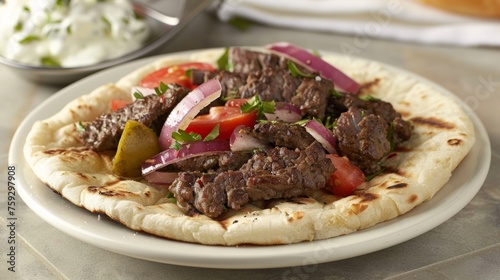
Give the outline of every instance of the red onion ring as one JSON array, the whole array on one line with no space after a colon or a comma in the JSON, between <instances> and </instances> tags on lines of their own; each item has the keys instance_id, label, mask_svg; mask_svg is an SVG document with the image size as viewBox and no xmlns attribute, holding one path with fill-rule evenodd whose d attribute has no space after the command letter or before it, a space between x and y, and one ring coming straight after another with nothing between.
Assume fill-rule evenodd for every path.
<instances>
[{"instance_id":1,"label":"red onion ring","mask_svg":"<svg viewBox=\"0 0 500 280\"><path fill-rule=\"evenodd\" d=\"M300 109L293 105L288 103L282 102L277 102L275 105L275 112L273 113L264 113L265 117L270 121L279 120L290 123L296 122L302 119L301 113Z\"/></svg>"},{"instance_id":2,"label":"red onion ring","mask_svg":"<svg viewBox=\"0 0 500 280\"><path fill-rule=\"evenodd\" d=\"M241 125L236 127L230 137L230 147L231 151L247 151L259 148L263 148L267 146L264 142L253 136L249 132L248 127L244 126L245 125Z\"/></svg>"},{"instance_id":3,"label":"red onion ring","mask_svg":"<svg viewBox=\"0 0 500 280\"><path fill-rule=\"evenodd\" d=\"M178 150L171 148L163 151L156 155L152 158L147 160L141 165L142 169L142 175L145 176L157 170L174 163L190 158L203 155L214 154L231 150L230 149L229 142L226 140L214 140L210 141L200 141L189 143L184 145Z\"/></svg>"},{"instance_id":4,"label":"red onion ring","mask_svg":"<svg viewBox=\"0 0 500 280\"><path fill-rule=\"evenodd\" d=\"M316 120L309 120L305 125L306 131L311 135L331 154L337 154L337 139L330 130Z\"/></svg>"},{"instance_id":5,"label":"red onion ring","mask_svg":"<svg viewBox=\"0 0 500 280\"><path fill-rule=\"evenodd\" d=\"M172 133L180 129L185 129L193 118L205 107L220 96L222 87L219 81L215 79L212 79L200 85L192 91L177 104L167 118L162 128L159 139L162 150L167 150L173 142Z\"/></svg>"},{"instance_id":6,"label":"red onion ring","mask_svg":"<svg viewBox=\"0 0 500 280\"><path fill-rule=\"evenodd\" d=\"M178 177L178 173L174 172L167 172L155 171L153 172L148 174L144 176L146 180L150 183L157 185L161 185L167 187Z\"/></svg>"},{"instance_id":7,"label":"red onion ring","mask_svg":"<svg viewBox=\"0 0 500 280\"><path fill-rule=\"evenodd\" d=\"M266 48L273 52L278 53L285 56L296 63L298 63L308 69L314 71L318 71L323 78L330 79L339 90L351 93L357 93L360 87L360 85L341 71L320 58L305 50L288 43L276 43L266 46Z\"/></svg>"}]
</instances>

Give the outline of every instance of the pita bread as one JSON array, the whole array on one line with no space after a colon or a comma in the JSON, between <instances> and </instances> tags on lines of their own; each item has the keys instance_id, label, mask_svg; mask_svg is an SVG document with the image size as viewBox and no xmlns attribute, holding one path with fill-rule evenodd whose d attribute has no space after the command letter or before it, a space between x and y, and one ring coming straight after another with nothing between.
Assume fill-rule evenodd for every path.
<instances>
[{"instance_id":1,"label":"pita bread","mask_svg":"<svg viewBox=\"0 0 500 280\"><path fill-rule=\"evenodd\" d=\"M25 157L40 180L69 201L92 212L104 214L135 231L143 231L159 236L176 240L213 245L266 244L286 244L330 238L360 230L400 216L433 197L449 179L453 171L469 151L474 143L474 127L466 114L453 98L413 76L375 62L323 53L323 58L339 68L360 83L379 81L370 88L370 95L392 103L396 110L414 124L414 135L388 162L391 172L379 176L367 183L352 196L340 198L322 191L316 191L309 196L287 200L259 201L248 204L242 209L229 211L216 220L200 215L188 216L166 197L168 190L160 190L142 181L120 179L111 172L113 152L99 153L86 150L79 139L75 124L81 121L89 121L110 110L109 105L111 99L130 99L130 90L143 77L152 71L169 65L187 61L200 61L214 63L222 53L223 49L213 49L189 54L184 53L171 55L143 67L124 77L114 84L101 85L92 92L77 99L67 105L57 114L47 119L36 122L28 136L24 150Z\"/></svg>"}]
</instances>

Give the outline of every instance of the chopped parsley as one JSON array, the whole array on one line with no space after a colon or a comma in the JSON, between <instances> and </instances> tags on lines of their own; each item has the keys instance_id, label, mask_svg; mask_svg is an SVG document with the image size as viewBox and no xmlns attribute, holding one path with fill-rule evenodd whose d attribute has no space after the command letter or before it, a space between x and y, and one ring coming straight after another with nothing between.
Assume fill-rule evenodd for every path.
<instances>
[{"instance_id":1,"label":"chopped parsley","mask_svg":"<svg viewBox=\"0 0 500 280\"><path fill-rule=\"evenodd\" d=\"M133 96L137 99L143 99L145 98L143 94L138 90L136 90L133 94Z\"/></svg>"},{"instance_id":2,"label":"chopped parsley","mask_svg":"<svg viewBox=\"0 0 500 280\"><path fill-rule=\"evenodd\" d=\"M57 0L56 3L57 6L61 7L68 6L70 4L71 0Z\"/></svg>"},{"instance_id":3,"label":"chopped parsley","mask_svg":"<svg viewBox=\"0 0 500 280\"><path fill-rule=\"evenodd\" d=\"M220 127L218 123L212 130L203 140L204 141L208 141L215 140L219 134L219 127Z\"/></svg>"},{"instance_id":4,"label":"chopped parsley","mask_svg":"<svg viewBox=\"0 0 500 280\"><path fill-rule=\"evenodd\" d=\"M344 97L344 95L333 88L330 90L330 94L335 97L339 98Z\"/></svg>"},{"instance_id":5,"label":"chopped parsley","mask_svg":"<svg viewBox=\"0 0 500 280\"><path fill-rule=\"evenodd\" d=\"M56 59L54 57L48 56L43 56L45 57L41 57L40 62L42 65L52 67L61 67L61 63Z\"/></svg>"},{"instance_id":6,"label":"chopped parsley","mask_svg":"<svg viewBox=\"0 0 500 280\"><path fill-rule=\"evenodd\" d=\"M14 30L14 31L19 32L17 31L21 31L23 27L23 23L21 22L19 22L15 25Z\"/></svg>"},{"instance_id":7,"label":"chopped parsley","mask_svg":"<svg viewBox=\"0 0 500 280\"><path fill-rule=\"evenodd\" d=\"M232 66L229 61L229 48L225 48L225 50L223 54L219 57L217 61L218 69L220 70L231 71L232 67Z\"/></svg>"},{"instance_id":8,"label":"chopped parsley","mask_svg":"<svg viewBox=\"0 0 500 280\"><path fill-rule=\"evenodd\" d=\"M162 96L167 90L170 86L164 83L165 82L160 82L160 83L159 87L155 87L154 89L156 93L158 96Z\"/></svg>"},{"instance_id":9,"label":"chopped parsley","mask_svg":"<svg viewBox=\"0 0 500 280\"><path fill-rule=\"evenodd\" d=\"M184 130L180 129L175 132L172 132L172 138L176 141L169 147L174 149L179 150L181 149L183 144L185 144L198 141L211 141L216 139L219 135L219 124L218 123L206 137L203 140L201 135L197 133L193 132L189 132L189 133Z\"/></svg>"},{"instance_id":10,"label":"chopped parsley","mask_svg":"<svg viewBox=\"0 0 500 280\"><path fill-rule=\"evenodd\" d=\"M105 33L110 34L112 30L112 26L110 22L105 16L101 16L101 19L102 21L105 25Z\"/></svg>"},{"instance_id":11,"label":"chopped parsley","mask_svg":"<svg viewBox=\"0 0 500 280\"><path fill-rule=\"evenodd\" d=\"M316 76L315 74L305 73L299 69L297 65L292 61L289 60L287 64L288 64L288 68L292 76L297 78L298 77L312 78Z\"/></svg>"},{"instance_id":12,"label":"chopped parsley","mask_svg":"<svg viewBox=\"0 0 500 280\"><path fill-rule=\"evenodd\" d=\"M274 100L272 101L262 101L258 95L255 95L255 96L251 98L246 102L240 106L240 109L242 113L247 113L251 112L256 111L259 118L265 113L274 113L275 111L275 104Z\"/></svg>"},{"instance_id":13,"label":"chopped parsley","mask_svg":"<svg viewBox=\"0 0 500 280\"><path fill-rule=\"evenodd\" d=\"M202 140L202 138L200 134L192 132L186 132L185 130L179 129L179 130L172 133L172 138L177 141L181 143L186 143L198 141Z\"/></svg>"},{"instance_id":14,"label":"chopped parsley","mask_svg":"<svg viewBox=\"0 0 500 280\"><path fill-rule=\"evenodd\" d=\"M85 132L85 126L81 123L83 122L79 122L75 124L76 128L77 131L81 133Z\"/></svg>"},{"instance_id":15,"label":"chopped parsley","mask_svg":"<svg viewBox=\"0 0 500 280\"><path fill-rule=\"evenodd\" d=\"M27 35L27 36L20 40L19 43L22 44L27 44L31 42L36 41L42 39L38 36L34 35Z\"/></svg>"},{"instance_id":16,"label":"chopped parsley","mask_svg":"<svg viewBox=\"0 0 500 280\"><path fill-rule=\"evenodd\" d=\"M363 100L366 101L380 101L382 100L371 95L367 95L360 98Z\"/></svg>"}]
</instances>

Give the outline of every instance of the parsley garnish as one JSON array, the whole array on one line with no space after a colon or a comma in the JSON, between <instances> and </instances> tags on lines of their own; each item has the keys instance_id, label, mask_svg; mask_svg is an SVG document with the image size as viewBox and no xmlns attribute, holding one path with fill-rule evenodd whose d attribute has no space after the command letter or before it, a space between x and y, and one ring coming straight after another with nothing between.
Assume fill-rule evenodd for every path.
<instances>
[{"instance_id":1,"label":"parsley garnish","mask_svg":"<svg viewBox=\"0 0 500 280\"><path fill-rule=\"evenodd\" d=\"M361 97L362 100L367 101L380 101L381 99L374 97L371 95L367 95L363 97Z\"/></svg>"},{"instance_id":2,"label":"parsley garnish","mask_svg":"<svg viewBox=\"0 0 500 280\"><path fill-rule=\"evenodd\" d=\"M219 135L219 129L220 125L218 123L212 130L203 140L204 141L210 141L216 139Z\"/></svg>"},{"instance_id":3,"label":"parsley garnish","mask_svg":"<svg viewBox=\"0 0 500 280\"><path fill-rule=\"evenodd\" d=\"M19 32L17 31L21 31L23 27L23 23L21 22L19 22L15 25L14 30L14 31Z\"/></svg>"},{"instance_id":4,"label":"parsley garnish","mask_svg":"<svg viewBox=\"0 0 500 280\"><path fill-rule=\"evenodd\" d=\"M218 69L220 70L231 71L232 67L232 66L229 61L229 48L225 48L225 51L217 61Z\"/></svg>"},{"instance_id":5,"label":"parsley garnish","mask_svg":"<svg viewBox=\"0 0 500 280\"><path fill-rule=\"evenodd\" d=\"M335 97L339 98L344 97L344 95L333 88L330 90L330 94Z\"/></svg>"},{"instance_id":6,"label":"parsley garnish","mask_svg":"<svg viewBox=\"0 0 500 280\"><path fill-rule=\"evenodd\" d=\"M101 16L101 20L104 22L105 26L105 32L109 34L110 32L111 34L112 26L110 22L105 16Z\"/></svg>"},{"instance_id":7,"label":"parsley garnish","mask_svg":"<svg viewBox=\"0 0 500 280\"><path fill-rule=\"evenodd\" d=\"M81 123L83 122L79 122L75 124L76 128L77 131L81 133L85 132L85 126Z\"/></svg>"},{"instance_id":8,"label":"parsley garnish","mask_svg":"<svg viewBox=\"0 0 500 280\"><path fill-rule=\"evenodd\" d=\"M274 113L275 111L275 104L274 100L272 101L262 101L258 95L256 95L240 106L240 109L242 113L247 113L251 112L256 111L258 115L258 117L260 117L265 113Z\"/></svg>"},{"instance_id":9,"label":"parsley garnish","mask_svg":"<svg viewBox=\"0 0 500 280\"><path fill-rule=\"evenodd\" d=\"M176 203L177 203L177 201L173 193L171 192L169 192L166 197L171 201L169 202Z\"/></svg>"},{"instance_id":10,"label":"parsley garnish","mask_svg":"<svg viewBox=\"0 0 500 280\"><path fill-rule=\"evenodd\" d=\"M56 5L60 7L67 6L70 4L71 0L57 0L56 3Z\"/></svg>"},{"instance_id":11,"label":"parsley garnish","mask_svg":"<svg viewBox=\"0 0 500 280\"><path fill-rule=\"evenodd\" d=\"M290 72L293 77L300 77L311 78L316 76L316 75L308 73L305 73L299 69L297 65L292 61L289 60L287 64L288 64L288 68Z\"/></svg>"},{"instance_id":12,"label":"parsley garnish","mask_svg":"<svg viewBox=\"0 0 500 280\"><path fill-rule=\"evenodd\" d=\"M193 132L189 132L189 133L184 130L180 129L177 131L172 133L172 138L176 141L169 147L174 149L179 150L181 149L183 144L185 144L202 140L205 141L211 141L215 139L219 136L219 124L217 124L207 136L206 136L203 140L201 135L197 133Z\"/></svg>"},{"instance_id":13,"label":"parsley garnish","mask_svg":"<svg viewBox=\"0 0 500 280\"><path fill-rule=\"evenodd\" d=\"M27 36L20 40L19 43L22 44L27 44L34 41L42 39L38 36L34 35L27 35Z\"/></svg>"},{"instance_id":14,"label":"parsley garnish","mask_svg":"<svg viewBox=\"0 0 500 280\"><path fill-rule=\"evenodd\" d=\"M158 96L162 96L167 90L170 86L164 83L165 82L160 82L160 83L159 87L155 87L154 89L156 93Z\"/></svg>"},{"instance_id":15,"label":"parsley garnish","mask_svg":"<svg viewBox=\"0 0 500 280\"><path fill-rule=\"evenodd\" d=\"M135 92L134 92L133 96L137 99L143 99L145 98L143 94L138 90Z\"/></svg>"},{"instance_id":16,"label":"parsley garnish","mask_svg":"<svg viewBox=\"0 0 500 280\"><path fill-rule=\"evenodd\" d=\"M48 56L45 56L40 59L41 64L45 66L56 67L61 67L61 65L59 61L52 57Z\"/></svg>"},{"instance_id":17,"label":"parsley garnish","mask_svg":"<svg viewBox=\"0 0 500 280\"><path fill-rule=\"evenodd\" d=\"M172 133L172 138L180 143L186 143L198 141L203 139L202 138L200 134L192 132L187 132L184 130L180 129L177 131Z\"/></svg>"}]
</instances>

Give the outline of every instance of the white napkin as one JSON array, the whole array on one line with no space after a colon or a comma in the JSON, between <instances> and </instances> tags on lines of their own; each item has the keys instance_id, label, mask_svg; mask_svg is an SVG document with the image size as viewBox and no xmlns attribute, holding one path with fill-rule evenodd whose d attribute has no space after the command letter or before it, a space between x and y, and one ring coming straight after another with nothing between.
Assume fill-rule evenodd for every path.
<instances>
[{"instance_id":1,"label":"white napkin","mask_svg":"<svg viewBox=\"0 0 500 280\"><path fill-rule=\"evenodd\" d=\"M328 31L355 35L360 37L383 38L432 44L444 44L466 46L500 46L500 20L470 17L449 13L422 5L413 0L264 0L225 0L218 6L217 13L221 21L227 21L234 17L241 17L270 25L310 30Z\"/></svg>"}]
</instances>

